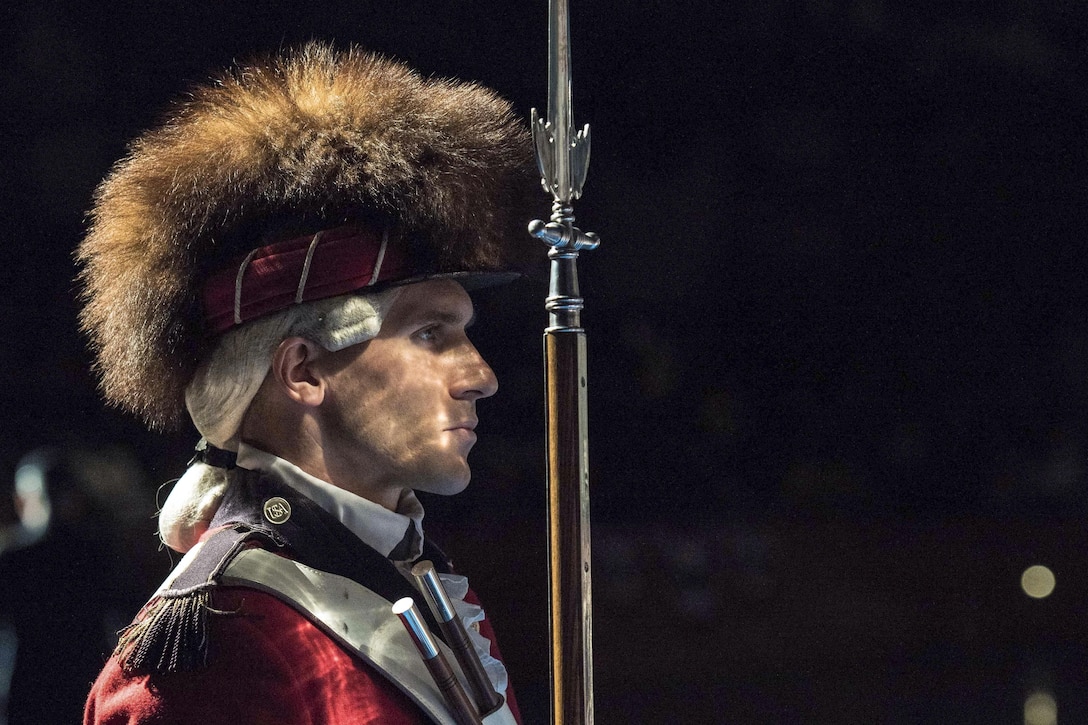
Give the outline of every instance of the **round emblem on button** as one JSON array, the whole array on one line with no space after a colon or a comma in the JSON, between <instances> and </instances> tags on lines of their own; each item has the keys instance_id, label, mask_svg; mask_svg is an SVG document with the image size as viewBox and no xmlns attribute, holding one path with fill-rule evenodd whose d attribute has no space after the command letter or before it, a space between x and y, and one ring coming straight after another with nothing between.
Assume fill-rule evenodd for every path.
<instances>
[{"instance_id":1,"label":"round emblem on button","mask_svg":"<svg viewBox=\"0 0 1088 725\"><path fill-rule=\"evenodd\" d=\"M263 508L263 512L266 519L273 524L283 524L291 517L291 508L289 503L282 497L273 497L265 502Z\"/></svg>"}]
</instances>

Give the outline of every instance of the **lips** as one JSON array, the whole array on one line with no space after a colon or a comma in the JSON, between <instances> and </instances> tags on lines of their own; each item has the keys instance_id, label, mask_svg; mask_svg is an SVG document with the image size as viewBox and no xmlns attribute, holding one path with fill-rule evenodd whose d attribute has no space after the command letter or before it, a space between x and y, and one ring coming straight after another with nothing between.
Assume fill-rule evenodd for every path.
<instances>
[{"instance_id":1,"label":"lips","mask_svg":"<svg viewBox=\"0 0 1088 725\"><path fill-rule=\"evenodd\" d=\"M464 445L467 447L473 446L476 442L477 436L474 430L477 425L476 419L472 419L457 423L446 430Z\"/></svg>"}]
</instances>

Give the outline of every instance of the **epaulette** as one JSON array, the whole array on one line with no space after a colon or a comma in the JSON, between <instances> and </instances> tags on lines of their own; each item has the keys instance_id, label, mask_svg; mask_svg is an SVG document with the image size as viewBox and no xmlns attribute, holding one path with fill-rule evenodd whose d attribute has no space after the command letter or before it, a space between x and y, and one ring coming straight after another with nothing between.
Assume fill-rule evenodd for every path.
<instances>
[{"instance_id":1,"label":"epaulette","mask_svg":"<svg viewBox=\"0 0 1088 725\"><path fill-rule=\"evenodd\" d=\"M128 675L192 671L206 666L208 648L207 625L209 611L221 614L210 606L210 590L218 584L218 579L237 554L256 542L280 546L271 533L240 524L218 530L189 552L140 613L134 622L121 631L115 653L122 669Z\"/></svg>"}]
</instances>

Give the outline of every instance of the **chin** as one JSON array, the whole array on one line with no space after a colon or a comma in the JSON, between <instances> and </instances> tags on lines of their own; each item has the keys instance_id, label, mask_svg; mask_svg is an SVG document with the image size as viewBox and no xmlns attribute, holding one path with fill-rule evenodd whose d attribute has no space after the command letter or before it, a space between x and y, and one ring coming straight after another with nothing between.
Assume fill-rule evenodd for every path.
<instances>
[{"instance_id":1,"label":"chin","mask_svg":"<svg viewBox=\"0 0 1088 725\"><path fill-rule=\"evenodd\" d=\"M470 475L467 471L462 475L450 475L439 477L434 477L417 486L415 490L418 490L437 495L450 496L458 494L462 492L468 487L470 480Z\"/></svg>"}]
</instances>

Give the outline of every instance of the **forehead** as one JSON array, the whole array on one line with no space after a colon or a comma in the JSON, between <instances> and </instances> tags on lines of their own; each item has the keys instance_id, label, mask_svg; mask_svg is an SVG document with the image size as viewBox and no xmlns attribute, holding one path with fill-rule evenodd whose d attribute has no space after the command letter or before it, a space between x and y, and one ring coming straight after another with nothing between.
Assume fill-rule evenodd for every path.
<instances>
[{"instance_id":1,"label":"forehead","mask_svg":"<svg viewBox=\"0 0 1088 725\"><path fill-rule=\"evenodd\" d=\"M467 326L472 322L474 315L473 304L468 294L458 282L446 279L424 281L404 286L398 293L382 324L382 332L407 324L429 321Z\"/></svg>"}]
</instances>

